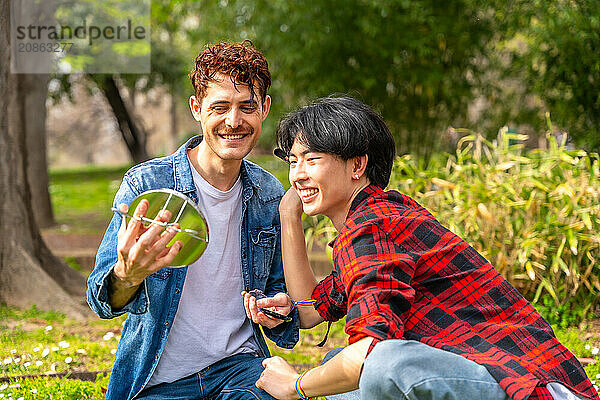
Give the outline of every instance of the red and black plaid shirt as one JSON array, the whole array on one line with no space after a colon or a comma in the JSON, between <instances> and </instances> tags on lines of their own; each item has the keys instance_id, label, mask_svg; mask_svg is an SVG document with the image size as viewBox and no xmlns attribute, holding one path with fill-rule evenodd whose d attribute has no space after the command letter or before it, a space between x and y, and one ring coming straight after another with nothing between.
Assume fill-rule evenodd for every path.
<instances>
[{"instance_id":1,"label":"red and black plaid shirt","mask_svg":"<svg viewBox=\"0 0 600 400\"><path fill-rule=\"evenodd\" d=\"M365 337L374 337L374 343L388 339L416 340L433 347L453 352L484 366L512 399L553 399L545 387L548 382L560 382L579 395L597 399L598 395L577 359L558 341L549 325L536 311L483 257L463 240L445 228L425 209L409 197L394 191L386 192L371 184L356 196L352 204L344 227L333 242L334 271L316 286L312 296L316 301L315 308L326 320L335 321L347 314L345 329L351 344Z\"/></svg>"}]
</instances>

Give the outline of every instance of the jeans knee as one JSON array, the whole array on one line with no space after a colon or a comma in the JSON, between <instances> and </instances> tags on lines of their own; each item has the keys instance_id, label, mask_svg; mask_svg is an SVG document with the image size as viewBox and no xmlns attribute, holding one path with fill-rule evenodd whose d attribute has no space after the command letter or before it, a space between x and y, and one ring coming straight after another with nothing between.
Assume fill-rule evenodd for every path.
<instances>
[{"instance_id":1,"label":"jeans knee","mask_svg":"<svg viewBox=\"0 0 600 400\"><path fill-rule=\"evenodd\" d=\"M334 348L334 349L328 352L321 363L321 365L325 364L327 362L343 350L345 348Z\"/></svg>"},{"instance_id":2,"label":"jeans knee","mask_svg":"<svg viewBox=\"0 0 600 400\"><path fill-rule=\"evenodd\" d=\"M389 361L390 351L396 351L389 341L382 341L376 345L367 358L364 363L359 385L362 398L366 399L371 398L396 398L394 392L397 388L397 370L393 366L388 365Z\"/></svg>"}]
</instances>

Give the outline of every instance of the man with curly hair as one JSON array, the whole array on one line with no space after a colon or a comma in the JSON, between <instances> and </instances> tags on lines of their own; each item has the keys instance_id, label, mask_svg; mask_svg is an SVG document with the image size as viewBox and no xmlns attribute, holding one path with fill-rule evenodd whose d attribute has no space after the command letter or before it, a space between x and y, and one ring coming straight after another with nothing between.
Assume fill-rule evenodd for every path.
<instances>
[{"instance_id":1,"label":"man with curly hair","mask_svg":"<svg viewBox=\"0 0 600 400\"><path fill-rule=\"evenodd\" d=\"M259 289L269 296L285 291L281 257L278 205L284 191L279 181L269 173L244 158L254 147L260 135L262 123L269 113L271 100L267 93L271 80L266 59L249 41L239 43L222 43L207 46L198 56L190 76L195 92L189 102L193 117L201 124L202 134L191 138L173 154L137 165L127 172L115 197L114 206L125 212L135 197L144 191L161 188L174 189L195 201L207 220L210 240L205 251L198 261L183 268L168 268L181 247L181 242L166 247L175 234L155 223L146 229L135 217L128 222L117 214L113 217L98 251L95 267L88 280L87 299L92 309L102 318L111 318L127 313L107 392L106 399L273 399L264 390L256 388L255 383L263 371L262 360L270 355L259 325L263 326L264 333L278 345L287 348L293 347L299 337L297 311L293 312L291 321L271 318L261 312L248 318L240 294ZM144 217L149 205L143 200L132 214ZM286 315L291 313L291 306L273 310ZM170 217L168 211L158 219L167 222Z\"/></svg>"}]
</instances>

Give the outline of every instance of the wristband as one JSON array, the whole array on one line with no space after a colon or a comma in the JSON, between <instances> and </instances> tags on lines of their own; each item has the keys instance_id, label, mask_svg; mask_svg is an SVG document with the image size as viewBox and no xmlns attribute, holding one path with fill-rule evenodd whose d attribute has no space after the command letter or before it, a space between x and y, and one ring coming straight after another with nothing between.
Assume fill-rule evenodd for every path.
<instances>
[{"instance_id":1,"label":"wristband","mask_svg":"<svg viewBox=\"0 0 600 400\"><path fill-rule=\"evenodd\" d=\"M310 398L306 396L306 395L302 388L301 389L300 382L301 380L308 371L306 371L300 375L296 381L295 387L296 389L297 394L299 395L301 400L310 400Z\"/></svg>"},{"instance_id":2,"label":"wristband","mask_svg":"<svg viewBox=\"0 0 600 400\"><path fill-rule=\"evenodd\" d=\"M306 300L296 301L292 300L292 306L288 315L291 315L295 309L299 306L312 306L315 304L316 300L312 299L308 299Z\"/></svg>"}]
</instances>

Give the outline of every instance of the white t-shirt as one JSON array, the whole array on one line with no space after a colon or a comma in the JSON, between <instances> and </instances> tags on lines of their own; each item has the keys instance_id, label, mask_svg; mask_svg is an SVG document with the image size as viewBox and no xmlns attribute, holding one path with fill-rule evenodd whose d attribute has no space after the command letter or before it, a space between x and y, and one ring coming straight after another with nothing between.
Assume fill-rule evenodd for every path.
<instances>
[{"instance_id":1,"label":"white t-shirt","mask_svg":"<svg viewBox=\"0 0 600 400\"><path fill-rule=\"evenodd\" d=\"M177 312L164 349L157 366L148 384L150 386L165 382L172 382L195 373L208 366L231 355L242 353L259 353L259 348L254 338L251 323L245 312L241 292L244 288L241 267L242 185L240 177L229 191L223 192L212 186L192 167L192 173L199 197L198 207L207 220L209 232L209 244L200 259L189 266Z\"/></svg>"}]
</instances>

